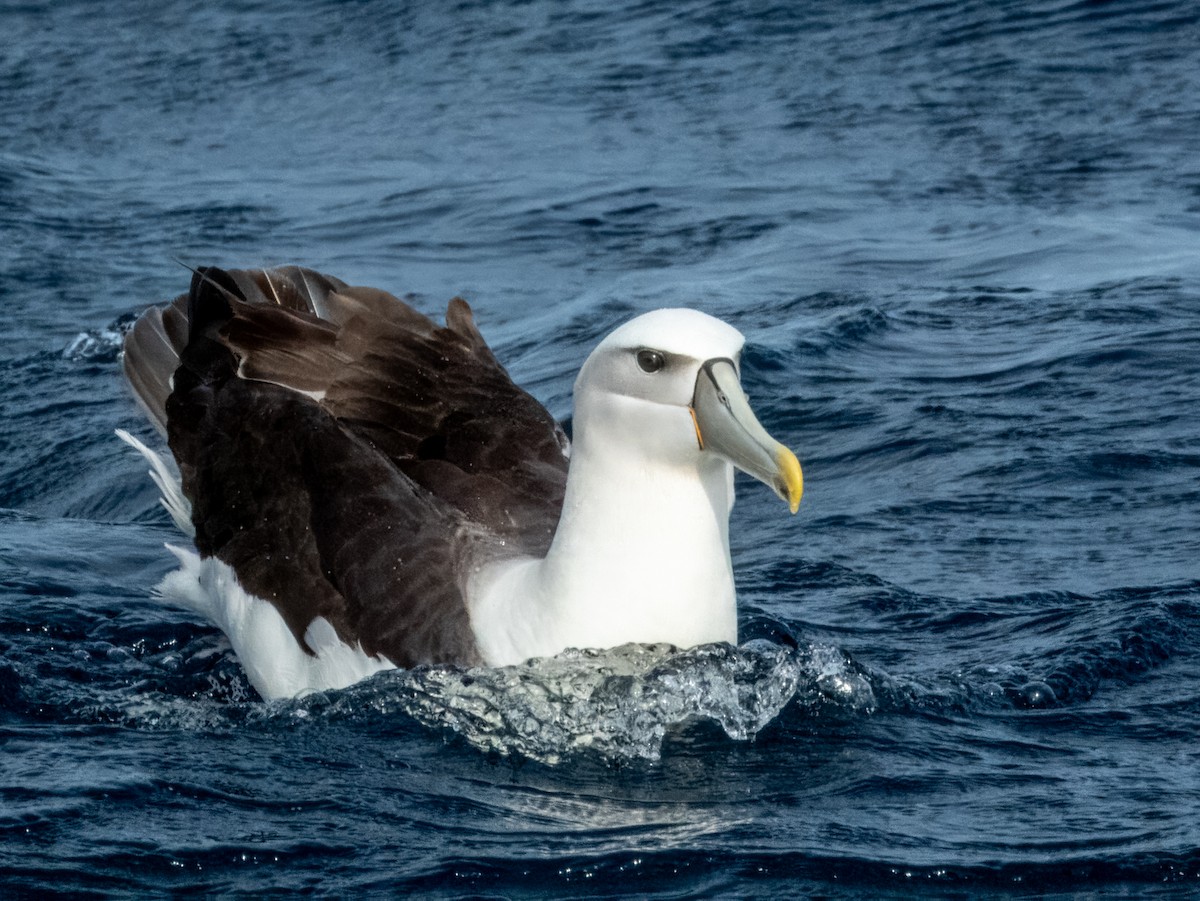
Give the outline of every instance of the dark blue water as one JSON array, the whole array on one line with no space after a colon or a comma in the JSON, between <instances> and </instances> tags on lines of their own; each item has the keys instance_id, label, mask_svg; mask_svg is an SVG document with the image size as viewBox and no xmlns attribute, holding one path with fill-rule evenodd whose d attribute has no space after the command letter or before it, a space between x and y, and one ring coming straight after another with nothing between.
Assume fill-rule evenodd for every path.
<instances>
[{"instance_id":1,"label":"dark blue water","mask_svg":"<svg viewBox=\"0 0 1200 901\"><path fill-rule=\"evenodd\" d=\"M748 3L304 3L65 3L0 7L0 748L0 894L287 891L482 896L1192 897L1200 887L1200 12L1189 2ZM347 691L271 706L258 701L215 630L150 599L176 537L139 460L112 436L119 426L151 439L118 375L119 330L134 311L182 291L188 274L176 261L231 266L297 262L416 297L430 311L462 292L513 375L564 417L576 368L603 332L632 313L662 305L697 305L748 334L745 383L767 427L799 452L809 487L796 520L762 487L746 481L731 525L746 648L664 659L590 688L580 673L391 673ZM611 727L609 744L584 746L590 717ZM453 705L468 689L487 717Z\"/></svg>"}]
</instances>

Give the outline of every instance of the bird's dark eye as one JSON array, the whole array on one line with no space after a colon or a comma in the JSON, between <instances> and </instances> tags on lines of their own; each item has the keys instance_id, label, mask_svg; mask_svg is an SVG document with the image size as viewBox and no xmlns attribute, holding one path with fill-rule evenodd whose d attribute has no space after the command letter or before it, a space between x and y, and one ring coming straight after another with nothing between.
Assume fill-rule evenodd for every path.
<instances>
[{"instance_id":1,"label":"bird's dark eye","mask_svg":"<svg viewBox=\"0 0 1200 901\"><path fill-rule=\"evenodd\" d=\"M636 358L639 366L642 370L648 373L655 373L662 369L665 364L665 360L663 354L654 350L644 349L637 352Z\"/></svg>"}]
</instances>

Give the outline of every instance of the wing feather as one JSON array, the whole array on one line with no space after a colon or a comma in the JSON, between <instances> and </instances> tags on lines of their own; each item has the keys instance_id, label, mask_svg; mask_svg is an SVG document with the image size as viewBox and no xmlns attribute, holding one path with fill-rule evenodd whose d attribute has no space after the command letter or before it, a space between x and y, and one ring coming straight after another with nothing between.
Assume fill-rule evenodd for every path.
<instances>
[{"instance_id":1,"label":"wing feather","mask_svg":"<svg viewBox=\"0 0 1200 901\"><path fill-rule=\"evenodd\" d=\"M247 590L275 604L300 643L314 617L326 618L341 638L405 667L426 661L477 661L465 600L465 575L479 553L546 553L560 514L566 474L562 432L546 410L513 382L485 342L465 300L451 300L443 327L386 291L355 286L299 266L270 270L197 270L189 294L143 314L126 340L124 366L134 392L159 430L166 433L192 507L198 549L231 565Z\"/></svg>"}]
</instances>

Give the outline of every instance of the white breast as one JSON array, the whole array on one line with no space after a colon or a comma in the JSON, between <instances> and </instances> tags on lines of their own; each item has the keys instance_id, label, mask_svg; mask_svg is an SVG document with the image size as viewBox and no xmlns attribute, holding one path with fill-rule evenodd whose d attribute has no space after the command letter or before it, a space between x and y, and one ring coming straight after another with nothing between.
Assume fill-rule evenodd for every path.
<instances>
[{"instance_id":1,"label":"white breast","mask_svg":"<svg viewBox=\"0 0 1200 901\"><path fill-rule=\"evenodd\" d=\"M703 460L701 465L680 466L627 451L628 445L608 445L597 455L588 442L576 442L562 520L547 559L507 561L484 567L467 585L472 624L482 656L491 665L515 664L531 657L553 655L569 647L611 647L631 642L648 643L665 642L684 647L715 641L737 642L736 598L727 540L728 517L733 495L732 467L715 457ZM687 434L689 423L677 424Z\"/></svg>"}]
</instances>

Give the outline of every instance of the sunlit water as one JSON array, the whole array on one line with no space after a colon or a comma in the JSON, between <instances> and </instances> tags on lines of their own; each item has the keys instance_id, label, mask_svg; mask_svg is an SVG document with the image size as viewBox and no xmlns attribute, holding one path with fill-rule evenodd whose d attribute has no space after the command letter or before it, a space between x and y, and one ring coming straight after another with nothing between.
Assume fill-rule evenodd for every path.
<instances>
[{"instance_id":1,"label":"sunlit water","mask_svg":"<svg viewBox=\"0 0 1200 901\"><path fill-rule=\"evenodd\" d=\"M1200 888L1200 251L1200 15L1190 3L682 4L488 3L397 10L388 4L61 4L0 9L0 291L5 325L0 350L0 893L361 892L456 895L1189 897ZM498 670L429 669L387 673L345 691L263 704L214 630L151 599L176 536L140 460L112 436L118 426L153 441L118 376L119 336L139 308L182 291L188 272L177 263L300 263L406 294L431 313L461 292L514 377L565 418L575 371L597 339L632 313L662 305L693 305L731 321L749 337L744 381L765 425L799 452L808 490L796 519L761 485L743 481L730 532L741 601L741 648L622 648Z\"/></svg>"}]
</instances>

